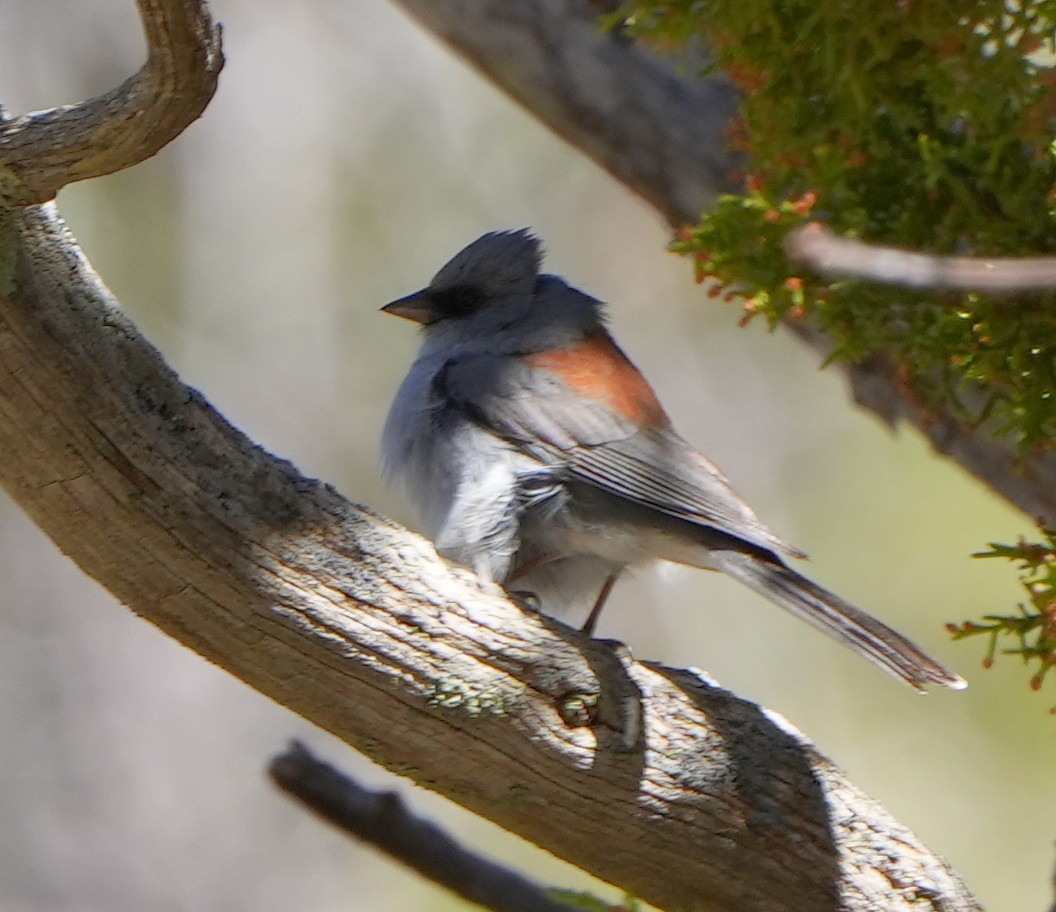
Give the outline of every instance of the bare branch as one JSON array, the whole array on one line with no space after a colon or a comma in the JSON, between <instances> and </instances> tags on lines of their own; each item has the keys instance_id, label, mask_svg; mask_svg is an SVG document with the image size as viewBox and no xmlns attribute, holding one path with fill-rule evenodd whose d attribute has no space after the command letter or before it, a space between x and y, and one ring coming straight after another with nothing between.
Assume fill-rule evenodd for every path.
<instances>
[{"instance_id":1,"label":"bare branch","mask_svg":"<svg viewBox=\"0 0 1056 912\"><path fill-rule=\"evenodd\" d=\"M119 171L153 156L201 115L214 93L222 63L220 27L212 22L205 3L194 0L137 0L146 36L148 60L140 70L114 90L80 103L33 113L0 122L0 203L15 208L52 199L62 187L70 183Z\"/></svg>"},{"instance_id":2,"label":"bare branch","mask_svg":"<svg viewBox=\"0 0 1056 912\"><path fill-rule=\"evenodd\" d=\"M371 792L331 766L315 758L304 745L294 741L284 753L273 759L269 766L269 774L279 787L319 815L351 836L370 843L427 878L469 901L497 912L572 912L571 907L554 899L548 892L515 872L466 849L435 825L411 814L396 792Z\"/></svg>"},{"instance_id":3,"label":"bare branch","mask_svg":"<svg viewBox=\"0 0 1056 912\"><path fill-rule=\"evenodd\" d=\"M932 255L838 237L819 223L811 223L790 233L785 244L790 257L800 260L817 272L830 276L849 276L883 283L936 291L953 290L993 293L1051 289L1056 287L1056 257L1022 258L981 258Z\"/></svg>"},{"instance_id":4,"label":"bare branch","mask_svg":"<svg viewBox=\"0 0 1056 912\"><path fill-rule=\"evenodd\" d=\"M555 132L597 162L674 224L694 223L719 193L734 190L732 174L740 160L725 149L725 131L736 110L735 90L722 76L703 81L679 76L671 62L650 53L616 34L604 34L598 25L597 9L579 0L395 0L401 6ZM688 77L695 77L704 61L690 58L682 63Z\"/></svg>"}]
</instances>

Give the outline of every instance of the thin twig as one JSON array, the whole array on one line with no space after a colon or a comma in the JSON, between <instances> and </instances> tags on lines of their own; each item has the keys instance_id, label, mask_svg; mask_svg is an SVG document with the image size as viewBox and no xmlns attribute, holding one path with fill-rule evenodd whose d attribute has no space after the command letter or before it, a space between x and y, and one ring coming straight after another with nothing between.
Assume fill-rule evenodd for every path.
<instances>
[{"instance_id":1,"label":"thin twig","mask_svg":"<svg viewBox=\"0 0 1056 912\"><path fill-rule=\"evenodd\" d=\"M812 223L789 233L785 248L792 258L800 260L819 273L828 276L846 276L918 289L970 291L993 294L1056 288L1056 257L1020 258L982 258L933 255L867 243L837 236L819 223Z\"/></svg>"},{"instance_id":2,"label":"thin twig","mask_svg":"<svg viewBox=\"0 0 1056 912\"><path fill-rule=\"evenodd\" d=\"M330 765L315 758L303 744L294 740L285 751L270 762L268 773L279 787L341 830L380 849L424 876L468 900L496 912L573 912L571 907L554 899L542 888L512 871L465 849L434 824L410 814L396 792L370 792Z\"/></svg>"}]
</instances>

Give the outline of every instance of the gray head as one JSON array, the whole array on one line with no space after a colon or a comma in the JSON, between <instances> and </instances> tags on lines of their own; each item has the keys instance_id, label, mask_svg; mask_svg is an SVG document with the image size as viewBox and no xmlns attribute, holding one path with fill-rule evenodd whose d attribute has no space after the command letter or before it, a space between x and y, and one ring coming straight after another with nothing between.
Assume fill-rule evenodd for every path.
<instances>
[{"instance_id":1,"label":"gray head","mask_svg":"<svg viewBox=\"0 0 1056 912\"><path fill-rule=\"evenodd\" d=\"M495 352L538 349L566 343L601 321L601 303L572 288L558 277L539 273L542 255L541 242L526 229L486 234L468 246L442 267L426 288L387 305L381 310L422 324L425 330L424 356L436 352L449 355L454 351L478 350Z\"/></svg>"},{"instance_id":2,"label":"gray head","mask_svg":"<svg viewBox=\"0 0 1056 912\"><path fill-rule=\"evenodd\" d=\"M426 288L381 308L386 312L409 319L427 326L441 321L470 316L489 303L511 298L530 297L534 291L542 259L541 242L526 229L486 234L463 249L439 270Z\"/></svg>"}]
</instances>

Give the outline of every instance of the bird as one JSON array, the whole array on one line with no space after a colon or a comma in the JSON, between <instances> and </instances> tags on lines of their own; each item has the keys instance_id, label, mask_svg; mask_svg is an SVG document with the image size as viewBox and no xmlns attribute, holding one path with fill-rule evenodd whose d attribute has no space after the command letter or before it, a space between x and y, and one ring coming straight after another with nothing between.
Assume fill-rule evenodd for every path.
<instances>
[{"instance_id":1,"label":"bird","mask_svg":"<svg viewBox=\"0 0 1056 912\"><path fill-rule=\"evenodd\" d=\"M421 325L421 346L391 405L381 439L383 476L403 488L439 554L556 616L589 610L583 631L591 636L612 587L626 569L662 560L724 573L842 643L919 691L932 684L961 690L967 683L890 627L789 567L785 560L806 557L763 524L718 468L677 432L650 385L609 334L604 304L542 269L542 242L528 229L491 232L470 243L440 269L426 287L380 309Z\"/></svg>"}]
</instances>

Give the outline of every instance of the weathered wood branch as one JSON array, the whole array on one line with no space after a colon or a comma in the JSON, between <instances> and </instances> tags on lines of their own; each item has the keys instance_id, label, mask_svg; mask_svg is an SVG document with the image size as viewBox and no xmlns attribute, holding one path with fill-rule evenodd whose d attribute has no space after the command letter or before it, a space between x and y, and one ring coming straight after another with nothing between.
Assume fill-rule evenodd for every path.
<instances>
[{"instance_id":1,"label":"weathered wood branch","mask_svg":"<svg viewBox=\"0 0 1056 912\"><path fill-rule=\"evenodd\" d=\"M370 756L602 878L665 908L698 910L975 909L975 903L949 868L776 717L691 674L636 662L619 646L587 639L556 622L519 610L502 592L441 561L427 543L260 449L181 382L137 331L100 281L49 204L7 214L0 250L6 274L0 299L0 482L70 558L138 613L206 658ZM189 0L143 5L164 15L145 18L151 47L168 44L175 69L208 66L213 27L198 29L199 45L180 47L161 24L193 12ZM30 188L56 180L55 161L68 161L67 176L82 175L75 148L53 148L37 175L34 162L6 144L0 135L0 161ZM147 111L115 121L113 145L147 155L177 125L162 117L153 136L133 144L121 134L150 119ZM56 143L81 141L76 112L66 135L60 110L50 125ZM197 117L198 105L184 105L185 122ZM200 84L176 74L168 86Z\"/></svg>"},{"instance_id":2,"label":"weathered wood branch","mask_svg":"<svg viewBox=\"0 0 1056 912\"><path fill-rule=\"evenodd\" d=\"M405 774L572 862L663 907L694 909L823 909L908 908L930 894L937 909L974 908L954 876L910 834L864 797L804 741L758 708L686 673L635 663L623 651L522 611L466 572L449 568L423 540L360 508L257 447L178 380L111 299L48 206L26 209L20 227L15 289L0 310L0 477L9 491L66 553L134 610L210 660L398 772Z\"/></svg>"},{"instance_id":3,"label":"weathered wood branch","mask_svg":"<svg viewBox=\"0 0 1056 912\"><path fill-rule=\"evenodd\" d=\"M598 5L582 0L528 0L512 4L499 0L393 0L559 136L590 157L654 207L672 225L694 222L719 194L737 189L733 173L741 161L726 150L725 134L738 106L732 85L720 75L703 82L697 76L703 59L683 60L684 75L670 63L617 34L603 34L598 23Z\"/></svg>"},{"instance_id":4,"label":"weathered wood branch","mask_svg":"<svg viewBox=\"0 0 1056 912\"><path fill-rule=\"evenodd\" d=\"M620 36L601 33L597 25L597 2L569 0L393 0L506 93L652 205L673 228L696 220L718 194L731 188L731 175L740 163L725 153L725 134L733 108L732 88L719 77L702 84L692 63L677 67ZM1008 437L994 437L992 424L974 425L955 409L927 406L912 394L892 359L879 355L860 365L839 365L848 378L854 400L893 427L904 421L916 427L933 446L1029 515L1056 523L1056 452L1036 452L1023 457ZM825 336L801 322L788 327L825 357L832 349Z\"/></svg>"},{"instance_id":5,"label":"weathered wood branch","mask_svg":"<svg viewBox=\"0 0 1056 912\"><path fill-rule=\"evenodd\" d=\"M120 171L154 155L201 115L215 91L223 61L219 26L212 21L204 4L164 2L160 0L137 0L146 38L148 59L139 71L112 91L77 104L36 112L0 122L0 204L14 207L51 200L68 183Z\"/></svg>"}]
</instances>

